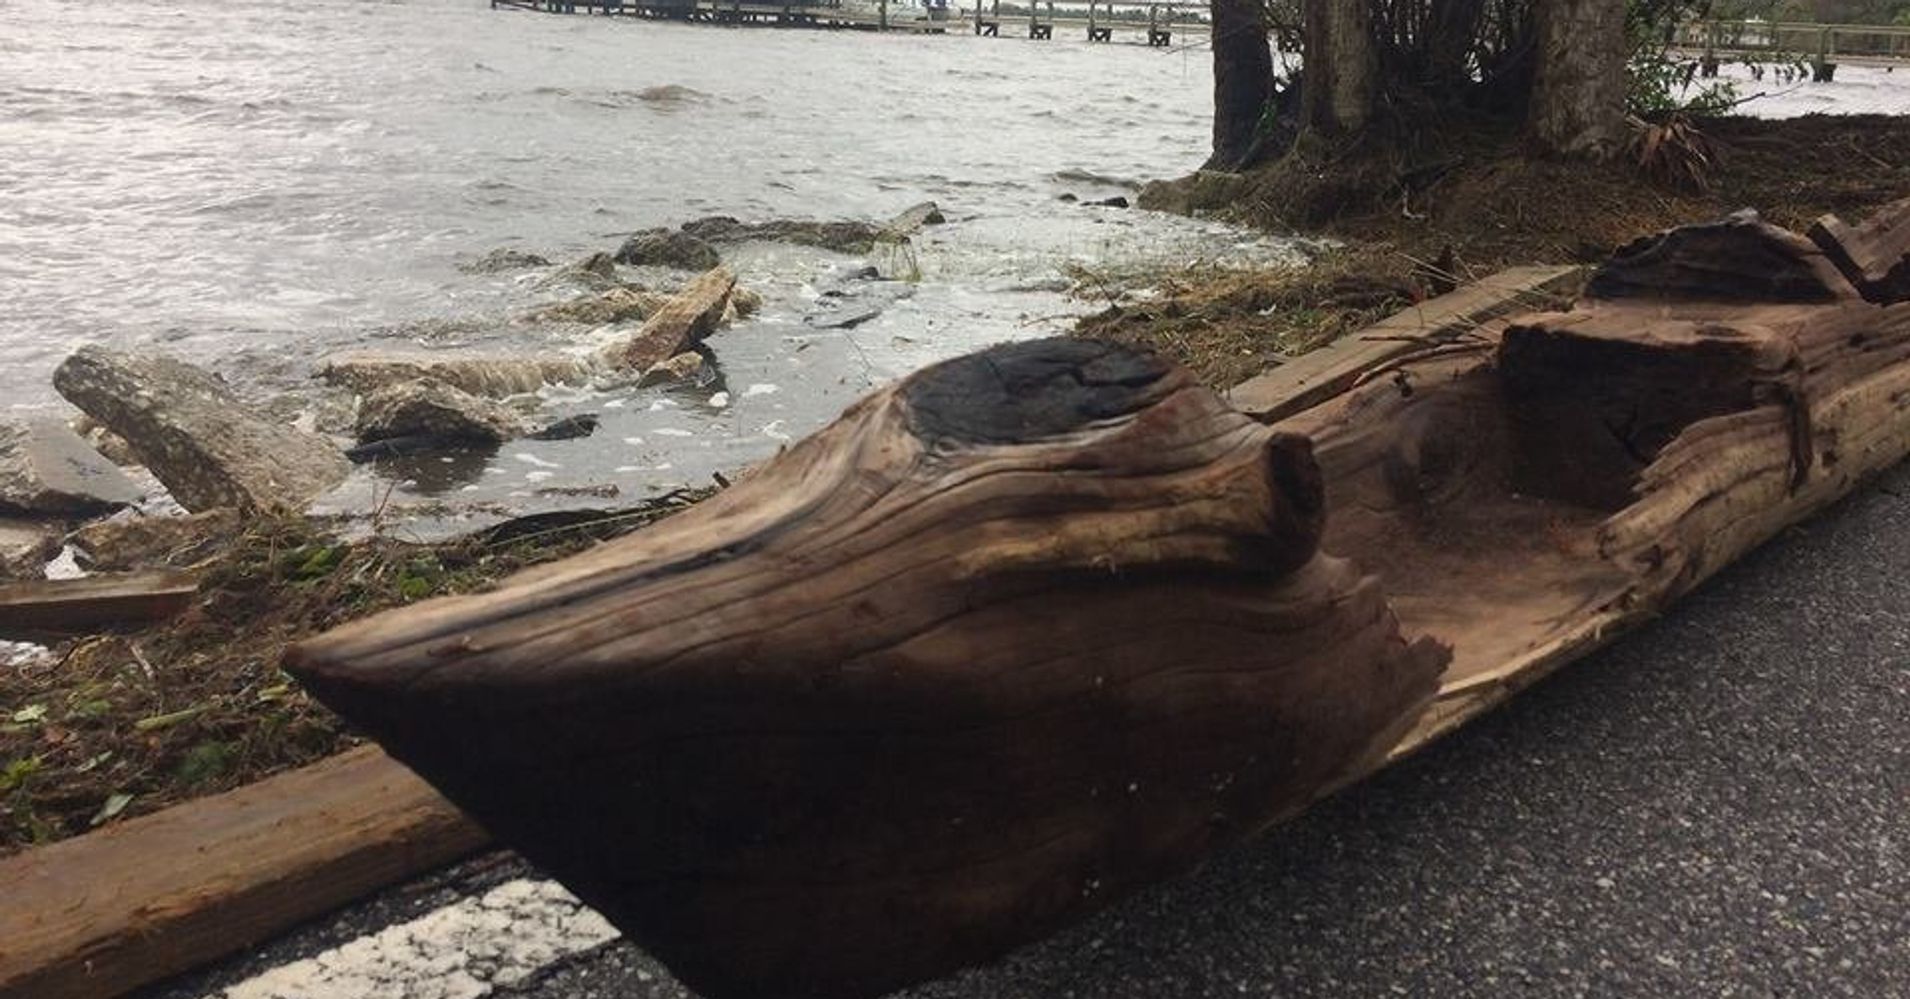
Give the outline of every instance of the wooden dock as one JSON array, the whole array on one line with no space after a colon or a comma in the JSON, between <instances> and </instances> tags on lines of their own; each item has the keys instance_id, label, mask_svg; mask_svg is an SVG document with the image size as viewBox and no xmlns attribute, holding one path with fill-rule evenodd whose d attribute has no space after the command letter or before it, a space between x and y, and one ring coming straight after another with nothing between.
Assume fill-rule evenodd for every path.
<instances>
[{"instance_id":1,"label":"wooden dock","mask_svg":"<svg viewBox=\"0 0 1910 999\"><path fill-rule=\"evenodd\" d=\"M1038 41L1073 36L1092 42L1113 43L1117 36L1156 47L1170 46L1177 35L1206 34L1210 18L1207 2L1136 2L1129 0L979 0L974 9L903 7L881 0L848 3L840 0L776 3L735 0L491 0L492 9L517 9L547 13L625 16L732 25L887 31L940 34L960 32L992 37L1016 34Z\"/></svg>"},{"instance_id":2,"label":"wooden dock","mask_svg":"<svg viewBox=\"0 0 1910 999\"><path fill-rule=\"evenodd\" d=\"M1684 24L1674 40L1674 49L1685 56L1700 60L1704 76L1715 75L1721 62L1797 63L1808 67L1814 81L1831 82L1838 65L1885 66L1910 65L1910 26L1714 20Z\"/></svg>"}]
</instances>

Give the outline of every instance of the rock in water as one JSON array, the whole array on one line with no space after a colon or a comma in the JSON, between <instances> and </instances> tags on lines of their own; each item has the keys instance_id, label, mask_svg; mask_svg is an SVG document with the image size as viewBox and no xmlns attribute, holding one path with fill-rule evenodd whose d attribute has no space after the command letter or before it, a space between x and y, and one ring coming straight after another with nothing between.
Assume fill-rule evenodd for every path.
<instances>
[{"instance_id":1,"label":"rock in water","mask_svg":"<svg viewBox=\"0 0 1910 999\"><path fill-rule=\"evenodd\" d=\"M497 398L533 392L548 384L584 385L597 373L592 363L586 359L556 355L537 357L450 356L417 352L348 355L328 360L318 375L330 384L339 385L367 394L392 384L433 377L474 395Z\"/></svg>"},{"instance_id":2,"label":"rock in water","mask_svg":"<svg viewBox=\"0 0 1910 999\"><path fill-rule=\"evenodd\" d=\"M355 429L358 440L367 443L398 437L427 437L449 442L498 443L523 435L529 428L517 413L498 402L472 394L436 378L426 378L393 384L369 394L360 405Z\"/></svg>"},{"instance_id":3,"label":"rock in water","mask_svg":"<svg viewBox=\"0 0 1910 999\"><path fill-rule=\"evenodd\" d=\"M702 354L696 351L687 351L652 366L643 373L638 382L639 387L685 382L698 379L705 371L705 360Z\"/></svg>"},{"instance_id":4,"label":"rock in water","mask_svg":"<svg viewBox=\"0 0 1910 999\"><path fill-rule=\"evenodd\" d=\"M927 226L944 224L947 219L934 201L926 201L911 207L900 213L890 221L887 227L889 236L907 237Z\"/></svg>"},{"instance_id":5,"label":"rock in water","mask_svg":"<svg viewBox=\"0 0 1910 999\"><path fill-rule=\"evenodd\" d=\"M616 270L615 261L609 253L597 252L581 260L566 266L543 279L542 284L571 284L599 291L621 286Z\"/></svg>"},{"instance_id":6,"label":"rock in water","mask_svg":"<svg viewBox=\"0 0 1910 999\"><path fill-rule=\"evenodd\" d=\"M39 521L0 517L0 580L13 579L43 579L45 566L61 549L61 532L57 525Z\"/></svg>"},{"instance_id":7,"label":"rock in water","mask_svg":"<svg viewBox=\"0 0 1910 999\"><path fill-rule=\"evenodd\" d=\"M753 315L761 309L764 303L764 298L761 293L737 285L731 290L730 303L738 317L747 317Z\"/></svg>"},{"instance_id":8,"label":"rock in water","mask_svg":"<svg viewBox=\"0 0 1910 999\"><path fill-rule=\"evenodd\" d=\"M550 265L551 261L539 255L509 248L496 248L475 261L458 265L458 269L464 273L479 274L500 273Z\"/></svg>"},{"instance_id":9,"label":"rock in water","mask_svg":"<svg viewBox=\"0 0 1910 999\"><path fill-rule=\"evenodd\" d=\"M661 266L684 270L704 271L717 266L721 261L717 250L704 240L680 230L655 229L636 233L624 242L615 255L616 262L636 266Z\"/></svg>"},{"instance_id":10,"label":"rock in water","mask_svg":"<svg viewBox=\"0 0 1910 999\"><path fill-rule=\"evenodd\" d=\"M120 467L141 465L140 460L124 440L88 416L82 414L69 424L70 428L98 453Z\"/></svg>"},{"instance_id":11,"label":"rock in water","mask_svg":"<svg viewBox=\"0 0 1910 999\"><path fill-rule=\"evenodd\" d=\"M99 513L138 502L143 496L138 486L62 421L50 420L0 422L0 511L63 515Z\"/></svg>"},{"instance_id":12,"label":"rock in water","mask_svg":"<svg viewBox=\"0 0 1910 999\"><path fill-rule=\"evenodd\" d=\"M596 414L580 414L561 419L541 429L526 435L530 439L546 441L577 439L590 436L598 428L599 418Z\"/></svg>"},{"instance_id":13,"label":"rock in water","mask_svg":"<svg viewBox=\"0 0 1910 999\"><path fill-rule=\"evenodd\" d=\"M680 230L711 244L731 244L747 242L780 242L805 245L847 254L867 254L884 232L884 228L868 222L846 221L775 220L755 223L745 223L731 217L711 216L685 223Z\"/></svg>"},{"instance_id":14,"label":"rock in water","mask_svg":"<svg viewBox=\"0 0 1910 999\"><path fill-rule=\"evenodd\" d=\"M535 322L569 322L593 325L637 319L644 319L653 314L670 300L668 295L616 286L601 293L543 307L528 314L526 318Z\"/></svg>"},{"instance_id":15,"label":"rock in water","mask_svg":"<svg viewBox=\"0 0 1910 999\"><path fill-rule=\"evenodd\" d=\"M728 269L719 266L693 279L674 299L653 315L637 333L604 349L599 356L610 368L641 374L655 365L694 347L718 325L727 307L736 279Z\"/></svg>"},{"instance_id":16,"label":"rock in water","mask_svg":"<svg viewBox=\"0 0 1910 999\"><path fill-rule=\"evenodd\" d=\"M324 438L266 420L245 406L221 378L165 355L135 355L87 345L68 357L54 373L54 387L69 401L125 439L180 504L193 512L227 506L249 509L299 509L343 479L350 467L339 449Z\"/></svg>"}]
</instances>

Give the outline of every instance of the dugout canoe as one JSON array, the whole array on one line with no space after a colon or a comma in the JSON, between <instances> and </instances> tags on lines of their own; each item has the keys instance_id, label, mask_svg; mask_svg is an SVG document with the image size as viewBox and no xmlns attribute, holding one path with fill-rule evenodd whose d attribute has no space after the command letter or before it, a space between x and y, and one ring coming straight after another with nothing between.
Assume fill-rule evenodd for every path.
<instances>
[{"instance_id":1,"label":"dugout canoe","mask_svg":"<svg viewBox=\"0 0 1910 999\"><path fill-rule=\"evenodd\" d=\"M1853 278L1824 246L1744 214L1643 239L1600 267L1571 311L1521 316L1383 365L1346 392L1270 426L1246 417L1171 363L1113 345L1062 339L1007 345L934 366L877 392L728 491L666 522L472 596L430 602L349 625L293 649L286 665L319 696L663 961L692 989L717 999L873 996L1001 955L1265 828L1456 725L1664 608L1750 548L1833 501L1910 451L1910 306L1888 291L1889 261L1863 260ZM1872 225L1849 260L1903 243Z\"/></svg>"}]
</instances>

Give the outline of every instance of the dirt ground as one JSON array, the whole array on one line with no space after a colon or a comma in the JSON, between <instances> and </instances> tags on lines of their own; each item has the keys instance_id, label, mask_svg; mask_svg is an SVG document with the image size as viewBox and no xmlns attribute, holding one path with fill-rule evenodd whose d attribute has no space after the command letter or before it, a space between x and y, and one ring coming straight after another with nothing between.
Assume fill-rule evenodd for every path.
<instances>
[{"instance_id":1,"label":"dirt ground","mask_svg":"<svg viewBox=\"0 0 1910 999\"><path fill-rule=\"evenodd\" d=\"M1526 158L1518 135L1485 127L1430 130L1403 152L1395 148L1300 149L1286 159L1242 176L1203 175L1152 185L1142 194L1142 206L1219 215L1277 233L1327 237L1343 244L1310 266L1256 271L1191 271L1158 276L1159 297L1121 300L1080 322L1078 334L1152 347L1190 366L1216 387L1230 386L1289 355L1300 353L1444 289L1514 264L1595 262L1634 238L1671 226L1713 219L1746 207L1799 232L1825 212L1855 221L1884 203L1910 195L1910 117L1815 115L1785 120L1722 118L1694 122L1708 149L1702 189L1658 158L1642 166L1636 150L1603 165Z\"/></svg>"},{"instance_id":2,"label":"dirt ground","mask_svg":"<svg viewBox=\"0 0 1910 999\"><path fill-rule=\"evenodd\" d=\"M325 524L298 518L258 521L232 537L213 540L216 552L200 563L200 599L179 619L138 632L93 636L54 644L52 661L0 670L0 801L0 856L229 788L333 754L361 740L277 666L287 645L356 617L435 596L478 591L525 567L561 558L679 511L708 495L709 490L684 490L631 509L600 514L586 511L521 518L469 537L439 544L415 544L384 537L349 543L336 539Z\"/></svg>"}]
</instances>

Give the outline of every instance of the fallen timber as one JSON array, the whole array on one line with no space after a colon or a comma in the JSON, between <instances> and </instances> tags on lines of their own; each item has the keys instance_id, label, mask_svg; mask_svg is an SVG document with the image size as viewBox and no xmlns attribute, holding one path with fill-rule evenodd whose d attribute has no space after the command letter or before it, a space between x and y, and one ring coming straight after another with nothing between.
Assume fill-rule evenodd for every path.
<instances>
[{"instance_id":1,"label":"fallen timber","mask_svg":"<svg viewBox=\"0 0 1910 999\"><path fill-rule=\"evenodd\" d=\"M457 810L381 752L368 750L0 861L0 896L16 904L0 907L0 995L99 996L115 994L240 948L341 902L474 849L485 839ZM1401 757L1476 716L1548 671L1618 633L1638 615L1656 612L1618 607L1587 619L1576 639L1549 643L1483 668L1471 642L1460 642L1431 705L1386 755ZM1870 427L1860 464L1833 462L1843 474L1792 493L1762 485L1791 505L1766 516L1783 524L1802 517L1902 454L1910 427L1898 402L1883 402L1910 392L1899 360L1885 359L1875 372L1831 395L1870 401L1859 415L1836 418ZM1438 353L1363 368L1365 409L1379 405L1401 371L1417 395L1442 364L1492 353L1506 321L1500 320L1471 337L1428 346ZM1336 486L1334 469L1357 464L1353 449L1322 450L1330 507L1323 548L1336 555L1349 499L1370 493L1373 480L1356 489ZM1382 574L1381 580L1408 632L1440 629L1434 593ZM1396 484L1416 481L1407 469L1436 467L1446 459L1420 442L1401 445L1399 459L1384 462ZM1731 298L1707 308L1688 294L1657 303L1665 312L1739 314L1755 305ZM1347 422L1328 417L1359 408L1344 400L1323 406L1312 420L1290 420L1281 427L1311 432ZM1873 351L1886 349L1881 333L1903 326L1902 304L1866 313L1880 338L1865 338ZM1421 506L1436 514L1457 499L1428 477ZM1708 517L1731 517L1722 504L1745 504L1747 484L1721 492ZM428 833L392 835L376 819L393 815ZM1447 589L1478 588L1492 579L1442 580ZM1661 251L1633 255L1632 271L1665 254ZM1509 529L1502 537L1534 546L1536 539ZM1742 458L1718 457L1718 465L1748 469ZM1405 419L1427 421L1435 410L1413 410ZM165 832L181 823L192 826L190 837ZM1822 396L1811 408L1831 421ZM1648 296L1630 301L1636 309L1650 309ZM1845 302L1832 302L1839 312L1859 316ZM1731 445L1740 455L1757 453L1740 442ZM1437 516L1428 516L1425 530L1438 530ZM1583 551L1582 533L1565 534ZM313 794L312 779L329 789Z\"/></svg>"},{"instance_id":2,"label":"fallen timber","mask_svg":"<svg viewBox=\"0 0 1910 999\"><path fill-rule=\"evenodd\" d=\"M25 639L78 634L112 628L150 624L183 612L197 593L197 578L192 573L172 570L151 570L59 580L29 580L0 584L0 638Z\"/></svg>"},{"instance_id":3,"label":"fallen timber","mask_svg":"<svg viewBox=\"0 0 1910 999\"><path fill-rule=\"evenodd\" d=\"M118 995L269 938L289 926L419 872L463 857L486 844L486 835L422 781L373 747L362 747L292 772L0 860L0 996L36 999L90 999Z\"/></svg>"},{"instance_id":4,"label":"fallen timber","mask_svg":"<svg viewBox=\"0 0 1910 999\"><path fill-rule=\"evenodd\" d=\"M1745 216L1641 240L1599 270L1572 311L1527 316L1392 363L1346 394L1268 427L1241 415L1172 365L1110 345L1054 340L1002 347L928 369L870 397L733 489L658 527L519 577L491 594L430 603L356 623L293 650L287 668L498 835L569 886L704 995L870 996L1000 955L1269 825L1461 722L1663 608L1743 553L1910 452L1910 303L1866 301L1812 241Z\"/></svg>"}]
</instances>

